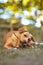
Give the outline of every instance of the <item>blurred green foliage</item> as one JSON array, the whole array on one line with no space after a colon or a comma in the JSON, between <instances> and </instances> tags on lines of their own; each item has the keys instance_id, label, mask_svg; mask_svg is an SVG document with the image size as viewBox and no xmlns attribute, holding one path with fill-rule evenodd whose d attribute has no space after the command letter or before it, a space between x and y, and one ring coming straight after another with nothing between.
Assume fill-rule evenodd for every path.
<instances>
[{"instance_id":1,"label":"blurred green foliage","mask_svg":"<svg viewBox=\"0 0 43 65\"><path fill-rule=\"evenodd\" d=\"M43 37L42 39L43 35L43 30L42 32L40 27L39 29L34 27L34 25L32 25L24 26L20 24L20 18L18 19L14 17L14 15L15 13L22 14L25 9L26 9L26 10L31 12L31 8L34 7L38 9L43 10L43 0L8 0L8 2L4 3L0 3L0 8L2 8L3 10L4 11L0 13L1 14L5 13L3 12L9 12L7 11L12 10L12 14L11 18L7 19L2 20L4 19L0 19L0 24L16 24L14 25L17 30L19 27L23 27L28 29L28 31L32 33L34 35L35 39L39 41L43 41ZM31 17L26 15L25 17L28 19L33 19L31 20L36 21L34 17L32 15ZM4 10L4 6L5 8L6 6L6 10ZM11 21L12 20L14 21ZM40 34L40 35L39 36L39 34Z\"/></svg>"}]
</instances>

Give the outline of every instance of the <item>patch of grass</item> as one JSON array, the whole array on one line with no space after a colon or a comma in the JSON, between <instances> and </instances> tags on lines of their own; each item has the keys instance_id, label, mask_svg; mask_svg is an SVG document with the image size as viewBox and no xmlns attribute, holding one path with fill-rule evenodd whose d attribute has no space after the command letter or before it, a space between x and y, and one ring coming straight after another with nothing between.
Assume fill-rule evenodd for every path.
<instances>
[{"instance_id":1,"label":"patch of grass","mask_svg":"<svg viewBox=\"0 0 43 65\"><path fill-rule=\"evenodd\" d=\"M26 65L32 65L33 64L34 65L38 62L38 63L42 63L43 64L43 62L40 60L41 59L43 60L43 48L39 45L38 46L35 45L35 47L34 48L29 47L29 48L24 48L22 49L22 48L19 48L19 49L9 49L10 50L6 49L3 46L0 46L0 63L1 65L12 65L13 64L13 65L25 65L26 64ZM32 61L32 64L31 64ZM30 63L30 64L29 63Z\"/></svg>"}]
</instances>

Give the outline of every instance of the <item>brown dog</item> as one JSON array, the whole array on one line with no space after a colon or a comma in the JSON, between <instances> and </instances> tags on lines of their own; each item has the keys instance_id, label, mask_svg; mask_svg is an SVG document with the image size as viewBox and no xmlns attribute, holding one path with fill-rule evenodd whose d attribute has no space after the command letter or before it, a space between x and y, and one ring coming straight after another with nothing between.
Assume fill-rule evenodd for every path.
<instances>
[{"instance_id":1,"label":"brown dog","mask_svg":"<svg viewBox=\"0 0 43 65\"><path fill-rule=\"evenodd\" d=\"M25 29L21 28L17 31L11 31L5 36L4 41L4 47L9 49L10 48L16 48L21 47L30 46L35 42L32 35Z\"/></svg>"}]
</instances>

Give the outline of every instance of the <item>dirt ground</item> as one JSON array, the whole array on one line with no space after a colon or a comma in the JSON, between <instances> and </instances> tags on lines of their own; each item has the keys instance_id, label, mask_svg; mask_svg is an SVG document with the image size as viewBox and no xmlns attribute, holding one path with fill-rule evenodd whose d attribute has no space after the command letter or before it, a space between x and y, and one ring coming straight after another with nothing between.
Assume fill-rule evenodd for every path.
<instances>
[{"instance_id":1,"label":"dirt ground","mask_svg":"<svg viewBox=\"0 0 43 65\"><path fill-rule=\"evenodd\" d=\"M22 48L18 49L8 49L10 50L3 48L0 44L0 65L43 65L43 48L39 46L40 47L36 46L35 48L28 48L20 49Z\"/></svg>"}]
</instances>

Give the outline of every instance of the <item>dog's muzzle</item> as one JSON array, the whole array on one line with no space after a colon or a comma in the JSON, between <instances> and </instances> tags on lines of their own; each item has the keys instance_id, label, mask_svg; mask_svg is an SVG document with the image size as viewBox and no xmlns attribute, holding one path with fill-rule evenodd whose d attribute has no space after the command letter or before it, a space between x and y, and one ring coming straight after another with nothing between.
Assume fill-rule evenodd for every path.
<instances>
[{"instance_id":1,"label":"dog's muzzle","mask_svg":"<svg viewBox=\"0 0 43 65\"><path fill-rule=\"evenodd\" d=\"M28 43L28 38L25 38L24 41L24 43Z\"/></svg>"},{"instance_id":2,"label":"dog's muzzle","mask_svg":"<svg viewBox=\"0 0 43 65\"><path fill-rule=\"evenodd\" d=\"M22 47L23 47L27 46L27 42L25 41L21 41L20 39L20 43Z\"/></svg>"},{"instance_id":3,"label":"dog's muzzle","mask_svg":"<svg viewBox=\"0 0 43 65\"><path fill-rule=\"evenodd\" d=\"M20 41L21 44L25 46L25 44L26 46L28 42L28 38L25 38L24 41Z\"/></svg>"}]
</instances>

